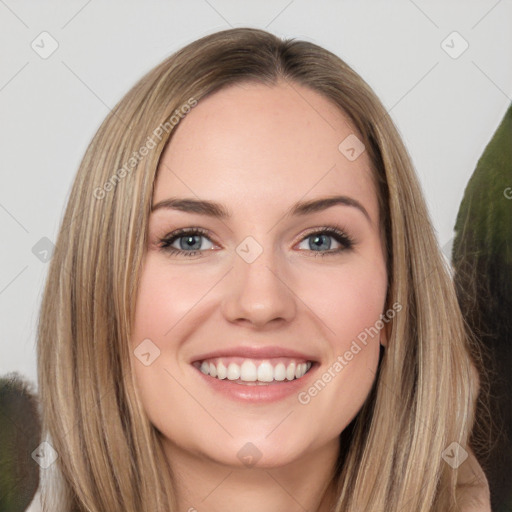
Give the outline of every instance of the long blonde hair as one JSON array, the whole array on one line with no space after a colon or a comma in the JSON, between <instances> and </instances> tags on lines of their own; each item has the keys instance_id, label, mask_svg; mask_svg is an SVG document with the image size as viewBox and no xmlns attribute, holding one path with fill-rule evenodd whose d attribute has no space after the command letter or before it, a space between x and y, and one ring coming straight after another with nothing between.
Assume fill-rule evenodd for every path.
<instances>
[{"instance_id":1,"label":"long blonde hair","mask_svg":"<svg viewBox=\"0 0 512 512\"><path fill-rule=\"evenodd\" d=\"M343 434L343 457L336 475L338 498L335 510L396 512L406 510L418 512L456 510L456 471L442 459L442 452L454 441L467 448L473 422L475 396L468 339L450 277L436 240L409 155L384 106L361 77L336 55L308 41L284 40L259 29L237 28L208 35L179 50L143 77L123 98L104 121L86 151L71 192L52 258L41 308L38 336L38 373L44 436L60 456L41 476L44 511L165 512L177 510L172 475L154 427L150 423L139 400L131 366L133 358L129 344L154 183L160 157L175 128L180 111L228 85L248 81L274 85L280 80L306 86L327 98L350 117L370 156L379 193L381 226L388 262L388 306L400 303L403 310L387 325L389 339L373 388L358 416Z\"/></svg>"}]
</instances>

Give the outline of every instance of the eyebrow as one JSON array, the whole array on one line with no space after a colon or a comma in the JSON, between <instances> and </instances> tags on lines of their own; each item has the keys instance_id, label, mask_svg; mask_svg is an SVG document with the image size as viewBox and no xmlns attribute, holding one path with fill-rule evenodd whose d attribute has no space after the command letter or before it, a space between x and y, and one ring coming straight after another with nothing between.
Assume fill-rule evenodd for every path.
<instances>
[{"instance_id":1,"label":"eyebrow","mask_svg":"<svg viewBox=\"0 0 512 512\"><path fill-rule=\"evenodd\" d=\"M221 204L213 201L205 200L199 200L191 198L169 198L159 202L151 208L151 213L160 209L171 209L189 213L194 213L220 219L228 219L232 217L232 213ZM308 201L300 201L296 203L286 212L285 217L296 216L303 216L325 210L331 207L338 205L353 207L359 210L367 219L370 224L373 224L367 211L361 203L355 199L348 196L340 195L316 199Z\"/></svg>"}]
</instances>

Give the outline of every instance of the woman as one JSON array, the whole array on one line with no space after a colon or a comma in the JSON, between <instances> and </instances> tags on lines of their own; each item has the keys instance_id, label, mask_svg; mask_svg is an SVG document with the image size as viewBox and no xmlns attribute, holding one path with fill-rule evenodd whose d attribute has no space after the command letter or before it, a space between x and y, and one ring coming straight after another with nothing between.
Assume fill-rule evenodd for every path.
<instances>
[{"instance_id":1,"label":"woman","mask_svg":"<svg viewBox=\"0 0 512 512\"><path fill-rule=\"evenodd\" d=\"M43 502L48 510L140 511L215 510L416 511L489 510L486 482L469 446L478 384L470 356L470 343L408 155L388 114L365 82L339 58L312 43L282 40L262 30L240 28L209 35L183 48L145 76L109 114L89 146L75 181L55 249L42 306L39 335L39 381L45 433L59 457L43 474Z\"/></svg>"}]
</instances>

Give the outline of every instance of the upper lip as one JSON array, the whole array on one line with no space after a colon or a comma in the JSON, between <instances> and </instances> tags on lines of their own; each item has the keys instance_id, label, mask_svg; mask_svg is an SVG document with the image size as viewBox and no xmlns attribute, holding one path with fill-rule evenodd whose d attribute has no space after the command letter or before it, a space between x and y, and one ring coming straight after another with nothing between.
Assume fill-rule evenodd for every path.
<instances>
[{"instance_id":1,"label":"upper lip","mask_svg":"<svg viewBox=\"0 0 512 512\"><path fill-rule=\"evenodd\" d=\"M315 358L312 356L298 351L283 347L275 346L240 346L230 348L220 349L206 353L200 354L194 357L191 362L203 361L208 359L222 357L240 357L252 359L259 359L285 357L300 359L314 362Z\"/></svg>"}]
</instances>

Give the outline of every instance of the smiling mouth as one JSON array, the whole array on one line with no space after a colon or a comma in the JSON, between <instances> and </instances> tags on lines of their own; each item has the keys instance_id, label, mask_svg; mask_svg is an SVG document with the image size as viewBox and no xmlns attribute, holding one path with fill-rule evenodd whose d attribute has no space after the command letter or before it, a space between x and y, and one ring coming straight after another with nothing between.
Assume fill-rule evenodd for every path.
<instances>
[{"instance_id":1,"label":"smiling mouth","mask_svg":"<svg viewBox=\"0 0 512 512\"><path fill-rule=\"evenodd\" d=\"M257 359L252 359L237 357L231 357L227 358L216 358L195 362L192 364L204 374L219 380L227 380L237 384L254 385L267 385L296 380L300 379L309 371L313 364L313 361L308 361L289 358Z\"/></svg>"}]
</instances>

